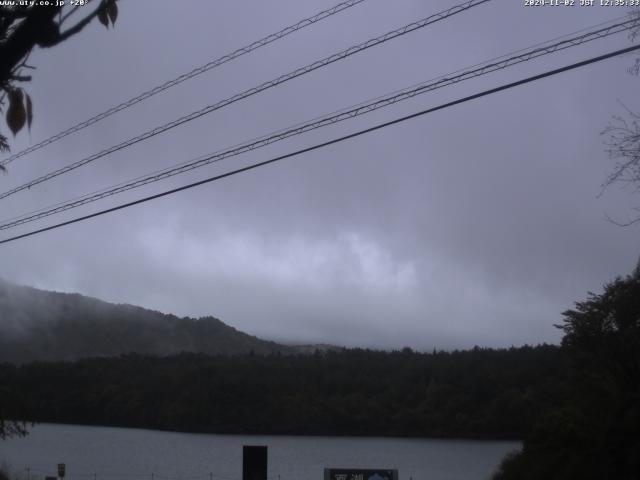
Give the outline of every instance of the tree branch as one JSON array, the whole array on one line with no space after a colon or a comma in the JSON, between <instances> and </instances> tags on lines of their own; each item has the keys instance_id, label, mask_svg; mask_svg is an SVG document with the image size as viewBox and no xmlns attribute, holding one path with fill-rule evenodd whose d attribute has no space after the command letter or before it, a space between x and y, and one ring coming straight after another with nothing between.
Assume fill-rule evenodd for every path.
<instances>
[{"instance_id":1,"label":"tree branch","mask_svg":"<svg viewBox=\"0 0 640 480\"><path fill-rule=\"evenodd\" d=\"M10 80L18 81L27 82L32 80L32 76L28 75L24 76L25 75L12 75L10 78Z\"/></svg>"},{"instance_id":2,"label":"tree branch","mask_svg":"<svg viewBox=\"0 0 640 480\"><path fill-rule=\"evenodd\" d=\"M102 0L99 5L92 13L88 14L85 18L81 20L75 25L64 32L60 33L57 38L55 43L50 46L52 46L65 40L81 31L99 14L101 10L105 8L108 3L108 0Z\"/></svg>"},{"instance_id":3,"label":"tree branch","mask_svg":"<svg viewBox=\"0 0 640 480\"><path fill-rule=\"evenodd\" d=\"M6 39L0 45L0 83L5 83L13 72L16 65L27 56L36 44L46 43L47 38L58 33L54 19L56 15L62 7L39 7L32 11L24 20L20 22Z\"/></svg>"},{"instance_id":4,"label":"tree branch","mask_svg":"<svg viewBox=\"0 0 640 480\"><path fill-rule=\"evenodd\" d=\"M626 222L621 222L612 218L606 212L605 215L605 219L611 223L615 224L616 226L623 227L627 227L635 224L640 222L640 217L636 217L635 219L630 220ZM633 209L638 211L638 208Z\"/></svg>"}]
</instances>

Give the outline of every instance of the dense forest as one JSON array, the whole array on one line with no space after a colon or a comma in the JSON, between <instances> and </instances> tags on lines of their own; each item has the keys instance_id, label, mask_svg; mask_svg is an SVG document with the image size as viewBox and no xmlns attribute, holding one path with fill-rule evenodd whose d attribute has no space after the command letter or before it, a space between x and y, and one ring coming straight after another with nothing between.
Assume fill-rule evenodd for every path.
<instances>
[{"instance_id":1,"label":"dense forest","mask_svg":"<svg viewBox=\"0 0 640 480\"><path fill-rule=\"evenodd\" d=\"M0 365L0 384L13 394L2 399L4 418L21 417L43 422L113 425L198 432L473 437L522 438L540 413L565 395L566 358L559 347L539 346L497 350L476 348L468 351L422 354L406 349L394 352L359 350L331 351L307 355L273 355L213 356L186 354L169 357L130 355L113 358L95 358L66 363L34 363L19 366L8 364Z\"/></svg>"}]
</instances>

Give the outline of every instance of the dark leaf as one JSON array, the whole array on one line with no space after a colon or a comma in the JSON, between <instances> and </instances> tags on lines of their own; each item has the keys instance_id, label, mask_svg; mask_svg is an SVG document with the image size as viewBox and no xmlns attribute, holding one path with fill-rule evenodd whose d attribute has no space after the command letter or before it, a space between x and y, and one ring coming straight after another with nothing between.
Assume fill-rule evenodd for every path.
<instances>
[{"instance_id":1,"label":"dark leaf","mask_svg":"<svg viewBox=\"0 0 640 480\"><path fill-rule=\"evenodd\" d=\"M6 116L6 121L13 134L16 135L23 127L26 121L26 113L23 100L23 94L21 89L15 89L10 91L9 96L9 107Z\"/></svg>"},{"instance_id":2,"label":"dark leaf","mask_svg":"<svg viewBox=\"0 0 640 480\"><path fill-rule=\"evenodd\" d=\"M26 96L26 107L27 121L28 127L30 130L31 126L33 117L33 111L32 102L30 97L27 93Z\"/></svg>"},{"instance_id":3,"label":"dark leaf","mask_svg":"<svg viewBox=\"0 0 640 480\"><path fill-rule=\"evenodd\" d=\"M107 13L106 8L102 8L98 13L98 19L107 29L109 26L109 18Z\"/></svg>"},{"instance_id":4,"label":"dark leaf","mask_svg":"<svg viewBox=\"0 0 640 480\"><path fill-rule=\"evenodd\" d=\"M108 16L111 21L111 22L114 27L118 14L118 8L115 2L116 1L114 1L107 6L107 12Z\"/></svg>"},{"instance_id":5,"label":"dark leaf","mask_svg":"<svg viewBox=\"0 0 640 480\"><path fill-rule=\"evenodd\" d=\"M0 152L9 152L10 150L9 145L7 139L4 135L0 134ZM0 165L0 169L1 167L5 172L6 170L3 165Z\"/></svg>"}]
</instances>

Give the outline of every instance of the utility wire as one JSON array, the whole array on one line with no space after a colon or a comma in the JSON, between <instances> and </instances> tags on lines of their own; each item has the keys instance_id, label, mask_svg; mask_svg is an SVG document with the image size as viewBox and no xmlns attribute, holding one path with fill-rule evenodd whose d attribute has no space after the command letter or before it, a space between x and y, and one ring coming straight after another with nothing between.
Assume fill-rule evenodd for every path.
<instances>
[{"instance_id":1,"label":"utility wire","mask_svg":"<svg viewBox=\"0 0 640 480\"><path fill-rule=\"evenodd\" d=\"M476 64L483 67L469 71L458 70L463 73L452 77L453 74L438 77L436 81L416 85L384 97L379 97L368 104L364 102L348 109L344 109L324 117L319 117L306 124L302 123L260 138L211 154L131 180L112 187L88 194L6 220L4 224L0 224L0 230L37 220L73 208L197 168L274 143L280 140L373 111L429 91L501 69L548 54L633 28L637 23L633 19L552 44L546 43L545 47L519 50L515 53L526 52L508 59L507 55L499 57L502 61L495 63ZM559 38L568 38L568 34Z\"/></svg>"},{"instance_id":2,"label":"utility wire","mask_svg":"<svg viewBox=\"0 0 640 480\"><path fill-rule=\"evenodd\" d=\"M394 93L385 97L379 97L373 101L342 110L337 113L315 119L227 149L199 157L193 160L171 167L89 194L7 220L0 224L0 230L4 230L28 223L111 196L161 180L272 144L285 139L349 119L354 118L434 90L490 73L546 55L631 29L637 25L636 20L629 20L592 31L551 44L527 50L519 50L520 54L504 58L496 62L491 62L455 75L441 76L437 80L415 86Z\"/></svg>"},{"instance_id":3,"label":"utility wire","mask_svg":"<svg viewBox=\"0 0 640 480\"><path fill-rule=\"evenodd\" d=\"M470 0L423 19L346 49L342 51L312 63L226 99L143 133L126 141L37 178L17 187L0 194L0 199L4 198L78 168L105 156L135 144L183 124L273 87L363 51L414 31L462 12L492 0Z\"/></svg>"},{"instance_id":4,"label":"utility wire","mask_svg":"<svg viewBox=\"0 0 640 480\"><path fill-rule=\"evenodd\" d=\"M307 27L365 1L366 0L348 0L334 6L267 36L250 44L209 62L175 78L142 93L86 120L64 130L40 142L10 156L4 160L0 161L0 165L4 166L19 158L53 143L65 137L90 126L120 111L132 106L185 81L274 42L302 29Z\"/></svg>"},{"instance_id":5,"label":"utility wire","mask_svg":"<svg viewBox=\"0 0 640 480\"><path fill-rule=\"evenodd\" d=\"M554 38L540 43L489 59L438 77L432 78L426 82L422 82L403 89L399 89L384 95L358 103L349 107L343 108L324 115L313 118L311 121L316 121L338 113L376 101L392 95L425 85L427 83L431 83L476 67L483 66L490 63L505 59L538 47L549 46L553 43L588 31L598 27L602 27L606 25L613 26L617 23L622 23L623 19L628 19L628 16L624 15L569 33ZM112 186L91 192L45 207L9 218L3 221L8 222L25 217L61 206L67 203L74 203L75 201L95 196L99 194L107 193L111 190L164 172L173 168L196 162L207 157L206 155L182 163L122 182ZM267 136L262 136L228 147L227 149L235 148L245 144L265 138ZM272 135L297 127L301 126L305 123L302 122L270 134ZM50 214L58 213L57 211Z\"/></svg>"},{"instance_id":6,"label":"utility wire","mask_svg":"<svg viewBox=\"0 0 640 480\"><path fill-rule=\"evenodd\" d=\"M253 164L225 173L133 201L53 225L1 240L0 245L83 221L140 204L228 177L274 163L335 144L425 115L473 100L568 71L572 70L624 54L639 50L640 45L636 45L585 60L506 84L449 102L386 122L340 137L264 161Z\"/></svg>"}]
</instances>

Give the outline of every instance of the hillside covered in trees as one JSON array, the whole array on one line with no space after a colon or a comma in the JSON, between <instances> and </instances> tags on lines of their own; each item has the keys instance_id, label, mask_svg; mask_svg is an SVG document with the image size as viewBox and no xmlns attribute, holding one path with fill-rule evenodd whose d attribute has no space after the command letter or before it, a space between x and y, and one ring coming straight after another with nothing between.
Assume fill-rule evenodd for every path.
<instances>
[{"instance_id":1,"label":"hillside covered in trees","mask_svg":"<svg viewBox=\"0 0 640 480\"><path fill-rule=\"evenodd\" d=\"M205 317L198 319L182 318L130 305L117 305L81 295L45 291L23 286L19 286L0 280L0 361L19 363L33 361L73 360L86 357L111 356L134 352L142 354L169 355L184 352L192 352L212 354L228 354L292 352L290 347L259 339L237 330L212 317Z\"/></svg>"},{"instance_id":2,"label":"hillside covered in trees","mask_svg":"<svg viewBox=\"0 0 640 480\"><path fill-rule=\"evenodd\" d=\"M36 363L19 366L5 364L0 366L0 384L12 392L12 401L3 408L8 418L22 417L44 422L109 425L198 432L239 433L430 436L459 437L522 438L541 412L564 395L565 358L560 348L551 345L503 350L477 349L466 351L419 354L406 349L400 352L358 350L332 351L310 355L281 355L211 356L187 354L170 357L130 355L114 358L97 358L68 363Z\"/></svg>"}]
</instances>

